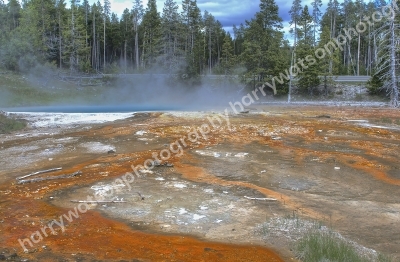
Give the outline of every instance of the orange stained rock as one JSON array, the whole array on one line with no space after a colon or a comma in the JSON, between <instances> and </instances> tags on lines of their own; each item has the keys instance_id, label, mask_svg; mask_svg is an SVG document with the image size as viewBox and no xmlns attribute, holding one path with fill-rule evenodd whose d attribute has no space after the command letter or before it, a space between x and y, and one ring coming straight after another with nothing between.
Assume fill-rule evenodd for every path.
<instances>
[{"instance_id":1,"label":"orange stained rock","mask_svg":"<svg viewBox=\"0 0 400 262\"><path fill-rule=\"evenodd\" d=\"M83 214L71 222L66 222L66 228L65 233L58 229L56 235L43 236L43 240L28 249L35 252L25 254L17 239L29 238L35 232L52 221L70 210L49 204L42 199L44 195L54 190L68 187L77 183L85 184L95 181L96 177L87 175L94 172L91 168L86 168L85 175L80 178L72 179L63 184L56 183L52 185L46 182L33 184L9 186L10 180L0 186L0 192L8 192L0 200L0 217L3 221L0 225L0 247L15 250L21 256L42 261L57 261L62 258L69 259L77 258L74 254L92 259L111 261L138 259L140 261L273 261L283 261L278 254L267 247L247 245L237 245L203 241L190 236L178 235L163 235L146 233L133 229L124 223L103 217L98 212L91 210ZM126 170L126 166L111 166L107 168L116 175ZM92 160L75 166L69 171L80 170L93 163L98 162ZM44 185L48 185L48 190L38 190ZM112 157L106 157L102 159L109 162Z\"/></svg>"},{"instance_id":2,"label":"orange stained rock","mask_svg":"<svg viewBox=\"0 0 400 262\"><path fill-rule=\"evenodd\" d=\"M245 245L235 245L202 241L189 236L149 234L134 230L125 224L105 218L95 211L89 211L67 224L65 232L58 231L57 235L50 235L32 248L41 251L37 253L30 253L24 256L34 258L42 252L44 246L51 251L51 257L40 261L53 261L61 257L71 257L71 254L80 254L103 260L137 259L141 261L214 261L283 261L276 253L264 247ZM40 220L45 220L53 218L58 214L65 214L68 210L49 205L41 201L26 200L7 211L16 214L13 220L7 219L1 226L2 235L0 239L0 245L4 247L12 247L22 253L22 248L18 243L18 238L30 237L28 234L40 228ZM22 218L22 214L29 215L26 219ZM32 221L36 222L35 226L31 225ZM3 211L4 206L2 202Z\"/></svg>"},{"instance_id":3,"label":"orange stained rock","mask_svg":"<svg viewBox=\"0 0 400 262\"><path fill-rule=\"evenodd\" d=\"M214 184L224 186L239 186L254 189L265 195L267 197L274 198L282 204L283 204L290 209L295 210L299 207L291 198L285 195L275 191L246 182L238 181L230 181L224 180L207 173L203 168L189 165L185 164L177 164L175 167L178 172L182 174L183 178L193 181ZM312 209L300 207L303 214L304 215L315 218L323 217L322 215Z\"/></svg>"}]
</instances>

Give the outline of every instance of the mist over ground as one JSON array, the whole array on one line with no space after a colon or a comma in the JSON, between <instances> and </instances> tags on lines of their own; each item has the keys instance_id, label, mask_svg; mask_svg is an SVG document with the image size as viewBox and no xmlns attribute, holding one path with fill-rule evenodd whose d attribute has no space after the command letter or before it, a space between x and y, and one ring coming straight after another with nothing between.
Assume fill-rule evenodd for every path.
<instances>
[{"instance_id":1,"label":"mist over ground","mask_svg":"<svg viewBox=\"0 0 400 262\"><path fill-rule=\"evenodd\" d=\"M0 74L2 85L0 89L0 109L7 111L78 112L108 112L188 110L220 109L229 107L229 101L234 102L241 98L246 90L237 78L230 76L223 76L211 77L205 76L189 79L186 75L145 72L141 74L126 74L98 75L78 75L63 73L50 67L39 65L21 74L6 72Z\"/></svg>"},{"instance_id":2,"label":"mist over ground","mask_svg":"<svg viewBox=\"0 0 400 262\"><path fill-rule=\"evenodd\" d=\"M237 81L230 79L209 79L205 77L195 80L183 80L175 75L148 74L140 76L125 76L116 78L112 89L106 91L103 95L105 104L113 104L123 102L124 104L147 105L155 105L163 107L178 107L182 109L201 109L207 107L223 107L238 96L238 92L243 88Z\"/></svg>"}]
</instances>

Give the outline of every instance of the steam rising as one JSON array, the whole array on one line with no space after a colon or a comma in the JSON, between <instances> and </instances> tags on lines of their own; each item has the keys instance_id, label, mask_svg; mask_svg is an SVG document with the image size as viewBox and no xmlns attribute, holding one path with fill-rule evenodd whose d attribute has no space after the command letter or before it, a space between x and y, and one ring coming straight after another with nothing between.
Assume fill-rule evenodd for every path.
<instances>
[{"instance_id":1,"label":"steam rising","mask_svg":"<svg viewBox=\"0 0 400 262\"><path fill-rule=\"evenodd\" d=\"M0 88L0 107L8 107L3 109L7 111L13 111L60 112L121 112L144 111L187 110L196 110L225 108L229 102L239 97L239 90L244 90L237 80L222 76L204 77L194 80L178 74L153 74L149 72L142 74L125 74L106 76L102 79L104 85L92 86L80 86L60 81L57 70L44 66L38 65L22 76L26 83L25 87L13 87L12 92L4 88ZM29 89L28 95L18 91L25 89Z\"/></svg>"}]
</instances>

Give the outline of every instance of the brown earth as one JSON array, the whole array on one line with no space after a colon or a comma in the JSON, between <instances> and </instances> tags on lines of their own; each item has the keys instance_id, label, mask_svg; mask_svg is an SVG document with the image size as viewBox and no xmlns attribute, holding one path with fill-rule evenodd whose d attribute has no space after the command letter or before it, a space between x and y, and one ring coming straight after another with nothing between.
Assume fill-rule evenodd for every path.
<instances>
[{"instance_id":1,"label":"brown earth","mask_svg":"<svg viewBox=\"0 0 400 262\"><path fill-rule=\"evenodd\" d=\"M18 261L147 261L292 261L296 258L287 242L278 238L266 238L257 232L256 227L272 218L283 217L294 214L304 219L320 221L357 243L400 259L400 190L400 163L398 156L400 141L400 111L386 108L294 106L256 106L248 114L231 115L227 118L215 112L138 113L132 118L111 123L86 126L82 125L28 129L19 134L0 136L0 256ZM157 166L150 171L141 171L129 185L114 182L128 172L134 173L131 166L141 165L154 154L165 152L177 140L182 147L183 155L179 157L170 150L171 157L166 161L174 166ZM87 196L105 196L106 200L123 200L125 203L102 203L89 205L90 210L67 222L64 215L65 228L54 226L55 232L42 228L79 206L70 200L87 200ZM64 170L37 176L46 177L82 171L81 176L18 185L15 177L33 172L61 166ZM31 246L25 242L27 253L17 240L28 238L37 231ZM208 118L212 118L216 128L212 127ZM273 198L277 201L266 201L262 198ZM107 154L111 147L116 152Z\"/></svg>"}]
</instances>

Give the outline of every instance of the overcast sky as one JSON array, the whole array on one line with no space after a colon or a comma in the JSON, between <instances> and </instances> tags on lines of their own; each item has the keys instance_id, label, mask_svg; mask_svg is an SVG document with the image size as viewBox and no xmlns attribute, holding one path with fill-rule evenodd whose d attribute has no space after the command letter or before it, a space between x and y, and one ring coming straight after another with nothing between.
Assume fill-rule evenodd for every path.
<instances>
[{"instance_id":1,"label":"overcast sky","mask_svg":"<svg viewBox=\"0 0 400 262\"><path fill-rule=\"evenodd\" d=\"M206 10L212 14L216 19L220 21L226 31L232 32L232 27L235 23L237 26L254 17L255 13L259 11L259 0L220 0L216 1L204 0L197 0L198 6L203 13ZM283 25L286 33L289 28L288 22L290 21L289 12L293 0L275 0L279 8L279 14L284 21ZM132 9L132 0L111 0L111 10L120 16L125 8ZM165 0L157 0L157 8L161 14ZM313 0L302 0L303 5L307 4L309 6L310 12L312 11L311 2ZM148 0L143 0L144 7L146 8ZM176 0L177 4L181 7L181 0ZM323 0L324 4L322 8L324 10L327 0Z\"/></svg>"},{"instance_id":2,"label":"overcast sky","mask_svg":"<svg viewBox=\"0 0 400 262\"><path fill-rule=\"evenodd\" d=\"M204 0L197 0L198 5L203 15L205 10L212 14L216 19L220 21L226 31L232 32L233 24L238 26L242 23L245 23L245 20L249 20L254 17L255 13L259 11L259 0L220 0L216 1ZM283 20L284 31L286 32L286 36L289 37L287 33L289 29L289 23L290 19L289 12L293 0L275 0L279 8L279 14ZM110 0L112 12L116 13L120 17L126 8L131 9L133 5L133 0ZM157 0L157 7L159 12L162 13L165 0ZM312 12L311 4L312 0L303 0L302 3L303 7L306 3L309 7L310 13ZM323 0L322 12L325 10L328 0ZM142 0L144 8L146 8L148 0ZM181 10L181 0L176 0ZM98 0L89 0L89 3L92 4ZM102 4L104 0L100 0ZM70 2L67 0L67 5ZM8 0L4 1L8 3Z\"/></svg>"}]
</instances>

